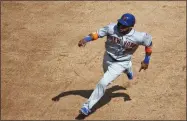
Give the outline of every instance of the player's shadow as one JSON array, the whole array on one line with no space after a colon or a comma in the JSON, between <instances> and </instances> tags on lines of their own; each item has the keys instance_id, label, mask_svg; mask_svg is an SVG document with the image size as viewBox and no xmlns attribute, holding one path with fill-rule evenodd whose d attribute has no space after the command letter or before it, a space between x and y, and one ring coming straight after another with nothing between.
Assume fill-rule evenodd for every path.
<instances>
[{"instance_id":1,"label":"player's shadow","mask_svg":"<svg viewBox=\"0 0 187 121\"><path fill-rule=\"evenodd\" d=\"M131 100L129 95L125 93L113 93L114 91L121 90L125 90L127 89L121 86L115 85L117 86L110 87L112 88L107 89L104 95L94 107L93 105L92 112L90 115L95 112L95 111L108 103L109 103L112 98L121 97L125 98L124 99L124 101L128 101ZM62 97L70 95L79 95L83 97L88 99L91 94L94 91L92 90L72 90L74 91L69 91L63 92L56 96L51 99L54 101L59 101L61 97ZM80 114L74 119L76 119L80 120L85 118L86 117Z\"/></svg>"}]
</instances>

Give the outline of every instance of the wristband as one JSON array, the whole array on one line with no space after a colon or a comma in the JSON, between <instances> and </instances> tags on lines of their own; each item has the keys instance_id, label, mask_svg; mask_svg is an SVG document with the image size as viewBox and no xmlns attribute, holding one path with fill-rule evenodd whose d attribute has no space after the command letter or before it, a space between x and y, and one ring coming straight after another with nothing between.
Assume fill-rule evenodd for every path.
<instances>
[{"instance_id":1,"label":"wristband","mask_svg":"<svg viewBox=\"0 0 187 121\"><path fill-rule=\"evenodd\" d=\"M150 56L146 55L144 59L144 63L147 64L149 64L150 58Z\"/></svg>"},{"instance_id":2,"label":"wristband","mask_svg":"<svg viewBox=\"0 0 187 121\"><path fill-rule=\"evenodd\" d=\"M87 36L83 39L87 42L88 42L92 41L92 37L91 36Z\"/></svg>"}]
</instances>

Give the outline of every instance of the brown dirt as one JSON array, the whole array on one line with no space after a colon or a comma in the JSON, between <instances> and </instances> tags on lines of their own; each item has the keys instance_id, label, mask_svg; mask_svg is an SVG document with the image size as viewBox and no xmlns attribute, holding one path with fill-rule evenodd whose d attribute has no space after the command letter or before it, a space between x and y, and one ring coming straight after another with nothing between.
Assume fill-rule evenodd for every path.
<instances>
[{"instance_id":1,"label":"brown dirt","mask_svg":"<svg viewBox=\"0 0 187 121\"><path fill-rule=\"evenodd\" d=\"M186 1L154 1L150 2L146 1L127 2L123 1L119 2L115 1L102 1L96 2L92 1L82 2L69 1L53 2L42 1L38 2L7 2L3 1L1 5L1 67L1 120L8 120L17 119L22 120L48 120L52 119L55 120L64 120L68 119L73 120L78 115L78 111L84 102L88 97L103 74L102 69L102 60L104 52L104 44L105 38L99 40L88 44L85 48L79 48L77 44L79 40L86 35L111 22L115 22L123 13L128 12L134 13L137 19L137 23L135 27L137 31L144 31L150 33L153 37L154 46L150 65L148 71L137 72L140 66L140 62L144 57L144 48L140 47L133 56L133 67L135 75L135 80L130 83L125 75L121 75L109 88L105 96L97 106L97 111L85 119L119 120L117 119L128 120L142 119L149 120L186 120ZM66 92L64 98L62 96L58 102L52 102L52 98L62 93ZM125 91L121 86L127 87Z\"/></svg>"}]
</instances>

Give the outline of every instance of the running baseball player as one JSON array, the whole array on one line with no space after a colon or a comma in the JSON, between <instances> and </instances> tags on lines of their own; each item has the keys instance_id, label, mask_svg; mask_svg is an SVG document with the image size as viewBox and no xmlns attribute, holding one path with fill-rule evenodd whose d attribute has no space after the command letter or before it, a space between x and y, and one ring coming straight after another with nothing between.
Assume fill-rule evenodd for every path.
<instances>
[{"instance_id":1,"label":"running baseball player","mask_svg":"<svg viewBox=\"0 0 187 121\"><path fill-rule=\"evenodd\" d=\"M88 100L85 102L80 110L80 113L86 116L90 114L91 112L92 107L99 101L104 94L107 87L110 83L123 73L127 74L128 79L131 80L133 79L132 63L131 60L133 54L137 49L139 45L145 46L145 57L143 61L141 62L141 66L139 72L143 69L143 71L147 69L149 64L150 58L152 51L151 46L152 48L152 38L150 34L143 32L139 32L134 29L133 28L135 24L135 16L129 13L124 13L120 19L118 19L117 23L112 23L92 33L87 36L79 41L78 44L79 47L84 47L88 41L89 42L94 41L105 36L107 37L105 44L105 48L106 50L104 55L103 64L104 75L103 76L100 80L95 89L92 93Z\"/></svg>"}]
</instances>

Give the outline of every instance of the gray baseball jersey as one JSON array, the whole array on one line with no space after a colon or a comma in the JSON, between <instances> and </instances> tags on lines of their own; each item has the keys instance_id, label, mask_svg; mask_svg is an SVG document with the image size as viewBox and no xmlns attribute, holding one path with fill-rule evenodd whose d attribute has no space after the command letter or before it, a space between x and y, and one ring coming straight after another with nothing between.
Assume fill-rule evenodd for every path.
<instances>
[{"instance_id":1,"label":"gray baseball jersey","mask_svg":"<svg viewBox=\"0 0 187 121\"><path fill-rule=\"evenodd\" d=\"M117 30L117 25L116 23L112 23L104 27L99 29L97 32L99 36L99 38L101 38L105 36L107 36L107 39L105 43L105 47L108 54L110 55L115 59L121 61L127 61L131 60L132 54L135 52L139 45L148 46L150 46L152 41L152 36L144 32L140 32L136 31L133 29L129 33L125 35L121 35Z\"/></svg>"}]
</instances>

